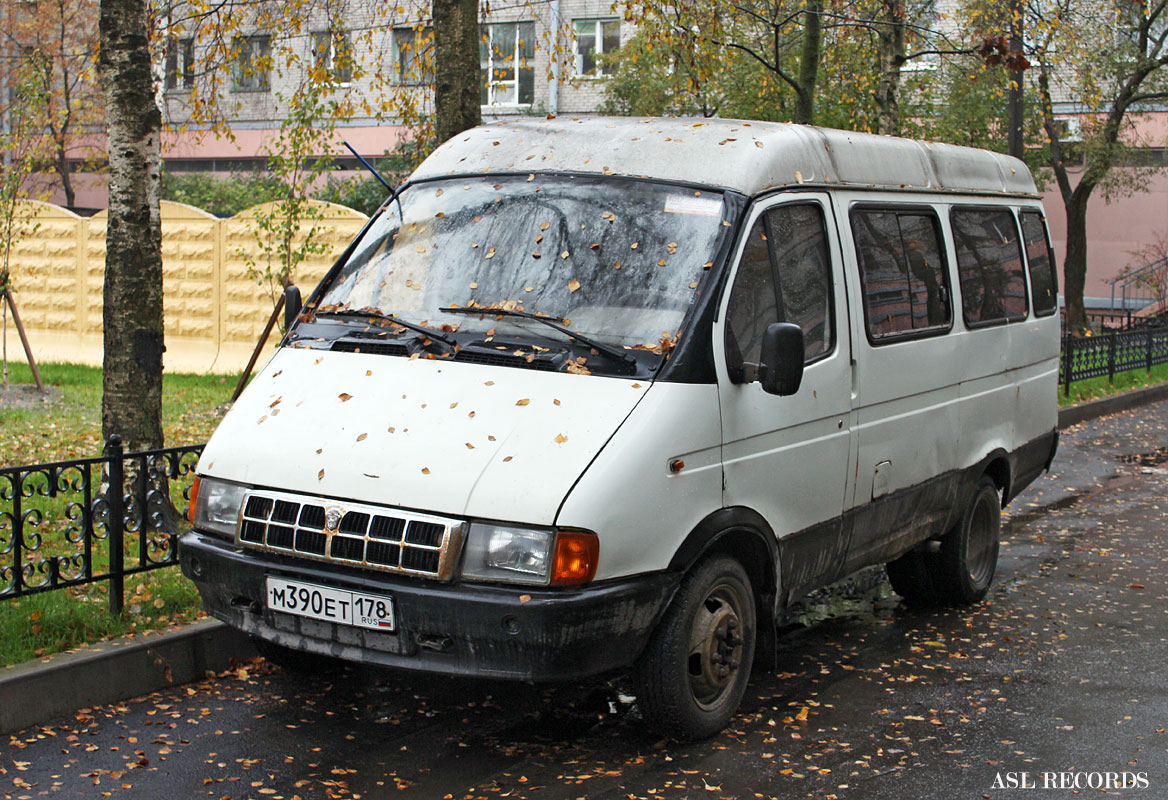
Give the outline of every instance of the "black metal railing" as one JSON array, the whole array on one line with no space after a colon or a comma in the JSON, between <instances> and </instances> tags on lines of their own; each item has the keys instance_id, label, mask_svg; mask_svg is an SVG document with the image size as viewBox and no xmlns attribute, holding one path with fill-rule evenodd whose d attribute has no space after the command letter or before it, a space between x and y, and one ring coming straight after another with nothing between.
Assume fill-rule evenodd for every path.
<instances>
[{"instance_id":1,"label":"black metal railing","mask_svg":"<svg viewBox=\"0 0 1168 800\"><path fill-rule=\"evenodd\" d=\"M202 444L125 454L120 436L110 436L103 456L43 464L0 468L0 600L108 580L110 612L122 612L125 576L177 564L177 540Z\"/></svg>"},{"instance_id":2,"label":"black metal railing","mask_svg":"<svg viewBox=\"0 0 1168 800\"><path fill-rule=\"evenodd\" d=\"M1150 371L1155 364L1168 363L1168 328L1144 328L1117 332L1081 338L1063 337L1059 379L1065 394L1069 395L1072 382L1107 375L1110 383L1116 373L1141 368Z\"/></svg>"}]
</instances>

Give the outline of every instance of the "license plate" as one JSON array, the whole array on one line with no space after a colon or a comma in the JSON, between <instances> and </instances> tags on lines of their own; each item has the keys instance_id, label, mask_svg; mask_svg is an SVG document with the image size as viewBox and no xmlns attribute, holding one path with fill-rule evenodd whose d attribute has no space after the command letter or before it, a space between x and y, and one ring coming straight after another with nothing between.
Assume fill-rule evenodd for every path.
<instances>
[{"instance_id":1,"label":"license plate","mask_svg":"<svg viewBox=\"0 0 1168 800\"><path fill-rule=\"evenodd\" d=\"M395 624L393 602L389 596L362 593L268 576L266 580L267 604L270 610L341 624L386 631L395 631Z\"/></svg>"}]
</instances>

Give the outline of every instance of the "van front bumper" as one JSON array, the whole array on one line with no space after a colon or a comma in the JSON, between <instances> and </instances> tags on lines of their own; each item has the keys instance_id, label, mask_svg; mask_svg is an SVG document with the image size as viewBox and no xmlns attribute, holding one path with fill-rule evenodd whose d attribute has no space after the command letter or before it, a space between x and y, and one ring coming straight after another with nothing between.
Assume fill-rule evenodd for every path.
<instances>
[{"instance_id":1,"label":"van front bumper","mask_svg":"<svg viewBox=\"0 0 1168 800\"><path fill-rule=\"evenodd\" d=\"M292 649L381 666L478 677L540 681L575 679L626 667L635 661L680 583L680 574L654 573L573 590L555 590L518 586L503 587L466 583L446 584L305 561L245 549L218 537L191 531L180 538L180 561L183 574L196 583L208 614L255 636ZM273 612L265 606L265 579L268 575L392 597L397 631L388 633Z\"/></svg>"}]
</instances>

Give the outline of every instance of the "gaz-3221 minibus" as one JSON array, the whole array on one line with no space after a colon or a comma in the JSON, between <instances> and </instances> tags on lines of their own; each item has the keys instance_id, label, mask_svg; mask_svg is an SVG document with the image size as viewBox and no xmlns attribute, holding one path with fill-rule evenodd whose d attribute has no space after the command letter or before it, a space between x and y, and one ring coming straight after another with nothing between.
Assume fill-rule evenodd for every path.
<instances>
[{"instance_id":1,"label":"gaz-3221 minibus","mask_svg":"<svg viewBox=\"0 0 1168 800\"><path fill-rule=\"evenodd\" d=\"M1036 186L1022 161L978 150L793 125L721 120L583 118L515 121L468 130L438 148L381 209L303 304L290 295L294 319L277 351L232 408L202 453L192 505L193 529L181 539L181 568L198 586L209 614L249 632L274 660L318 656L448 674L550 682L630 669L645 719L684 739L711 736L729 721L744 692L756 653L774 653L776 620L791 600L869 565L886 564L893 587L913 603L974 603L986 594L996 570L1001 508L1048 466L1055 452L1059 325L1054 262Z\"/></svg>"}]
</instances>

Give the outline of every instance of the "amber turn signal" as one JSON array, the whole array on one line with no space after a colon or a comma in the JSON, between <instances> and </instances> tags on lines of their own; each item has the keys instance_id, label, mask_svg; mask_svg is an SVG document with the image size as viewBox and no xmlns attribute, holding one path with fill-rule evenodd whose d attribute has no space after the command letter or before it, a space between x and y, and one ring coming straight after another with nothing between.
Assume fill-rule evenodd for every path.
<instances>
[{"instance_id":1,"label":"amber turn signal","mask_svg":"<svg viewBox=\"0 0 1168 800\"><path fill-rule=\"evenodd\" d=\"M558 530L556 537L555 548L550 586L572 586L586 584L593 579L597 567L599 548L598 536L590 532Z\"/></svg>"},{"instance_id":2,"label":"amber turn signal","mask_svg":"<svg viewBox=\"0 0 1168 800\"><path fill-rule=\"evenodd\" d=\"M196 475L193 480L190 490L188 507L186 512L187 520L194 521L194 511L196 507L198 494L201 481L201 477Z\"/></svg>"}]
</instances>

